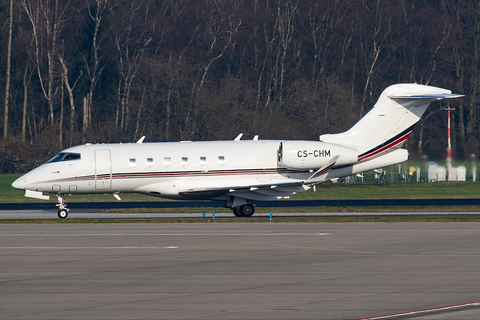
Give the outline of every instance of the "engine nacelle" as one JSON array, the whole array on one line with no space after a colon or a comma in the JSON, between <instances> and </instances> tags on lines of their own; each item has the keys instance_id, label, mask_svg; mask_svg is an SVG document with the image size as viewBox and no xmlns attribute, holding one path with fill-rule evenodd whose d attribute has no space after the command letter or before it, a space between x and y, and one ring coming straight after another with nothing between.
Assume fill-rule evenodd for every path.
<instances>
[{"instance_id":1,"label":"engine nacelle","mask_svg":"<svg viewBox=\"0 0 480 320\"><path fill-rule=\"evenodd\" d=\"M285 168L292 169L304 169L308 170L319 169L333 157L337 155L341 155L334 166L353 164L357 162L358 158L358 153L357 149L350 148L335 144L312 141L285 141L280 143L278 160L280 165Z\"/></svg>"}]
</instances>

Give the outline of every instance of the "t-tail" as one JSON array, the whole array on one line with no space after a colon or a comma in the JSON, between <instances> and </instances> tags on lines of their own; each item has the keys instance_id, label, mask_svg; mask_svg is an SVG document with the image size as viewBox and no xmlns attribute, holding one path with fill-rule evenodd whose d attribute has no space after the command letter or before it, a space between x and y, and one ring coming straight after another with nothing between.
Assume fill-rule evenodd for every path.
<instances>
[{"instance_id":1,"label":"t-tail","mask_svg":"<svg viewBox=\"0 0 480 320\"><path fill-rule=\"evenodd\" d=\"M342 133L320 135L320 141L338 144L358 149L358 161L361 162L373 159L387 154L401 147L412 131L415 125L420 119L427 108L432 102L448 98L455 98L462 97L462 95L452 94L450 90L425 85L413 84L395 84L385 89L372 109L351 128L347 131Z\"/></svg>"}]
</instances>

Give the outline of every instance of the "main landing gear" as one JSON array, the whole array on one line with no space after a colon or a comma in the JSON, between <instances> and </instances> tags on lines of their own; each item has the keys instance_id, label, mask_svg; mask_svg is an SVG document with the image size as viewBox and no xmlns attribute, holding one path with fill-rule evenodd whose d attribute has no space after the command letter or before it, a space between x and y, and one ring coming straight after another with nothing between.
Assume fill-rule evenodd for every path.
<instances>
[{"instance_id":1,"label":"main landing gear","mask_svg":"<svg viewBox=\"0 0 480 320\"><path fill-rule=\"evenodd\" d=\"M254 206L250 203L249 203L247 199L233 196L231 196L229 200L225 202L225 207L227 208L231 208L233 212L236 217L251 217L254 213Z\"/></svg>"},{"instance_id":2,"label":"main landing gear","mask_svg":"<svg viewBox=\"0 0 480 320\"><path fill-rule=\"evenodd\" d=\"M66 206L66 202L63 194L57 194L58 204L55 206L59 207L58 216L60 219L64 219L67 218L69 210Z\"/></svg>"},{"instance_id":3,"label":"main landing gear","mask_svg":"<svg viewBox=\"0 0 480 320\"><path fill-rule=\"evenodd\" d=\"M233 212L236 217L251 217L254 213L254 206L251 204L246 204L236 207L232 207Z\"/></svg>"}]
</instances>

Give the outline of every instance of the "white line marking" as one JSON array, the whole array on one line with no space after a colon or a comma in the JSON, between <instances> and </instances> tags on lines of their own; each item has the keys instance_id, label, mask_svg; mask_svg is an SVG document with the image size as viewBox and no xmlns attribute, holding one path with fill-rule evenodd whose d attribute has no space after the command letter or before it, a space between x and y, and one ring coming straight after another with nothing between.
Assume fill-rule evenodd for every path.
<instances>
[{"instance_id":1,"label":"white line marking","mask_svg":"<svg viewBox=\"0 0 480 320\"><path fill-rule=\"evenodd\" d=\"M453 305L428 309L414 311L398 313L387 315L372 317L356 319L359 320L376 320L393 319L397 318L399 319L405 317L413 317L421 315L426 315L435 313L450 312L467 308L475 308L480 307L480 302L472 302L474 303L469 303Z\"/></svg>"},{"instance_id":2,"label":"white line marking","mask_svg":"<svg viewBox=\"0 0 480 320\"><path fill-rule=\"evenodd\" d=\"M174 246L110 246L84 247L59 247L37 246L32 246L30 247L0 247L0 249L175 249L180 247Z\"/></svg>"},{"instance_id":3,"label":"white line marking","mask_svg":"<svg viewBox=\"0 0 480 320\"><path fill-rule=\"evenodd\" d=\"M327 236L331 233L103 233L101 234L0 234L0 236L10 237L11 236L33 236L31 237L40 236L38 237L45 236Z\"/></svg>"}]
</instances>

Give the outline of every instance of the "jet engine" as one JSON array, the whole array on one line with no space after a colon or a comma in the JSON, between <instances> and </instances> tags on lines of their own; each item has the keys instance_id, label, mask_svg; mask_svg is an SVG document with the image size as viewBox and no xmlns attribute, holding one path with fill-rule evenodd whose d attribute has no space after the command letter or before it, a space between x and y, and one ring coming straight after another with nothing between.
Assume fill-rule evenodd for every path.
<instances>
[{"instance_id":1,"label":"jet engine","mask_svg":"<svg viewBox=\"0 0 480 320\"><path fill-rule=\"evenodd\" d=\"M335 165L347 165L356 163L358 158L358 153L357 149L350 148L335 144L312 141L284 141L280 143L278 157L279 164L284 168L297 170L300 169L311 170L320 168L325 164L333 157L340 155L340 156Z\"/></svg>"}]
</instances>

